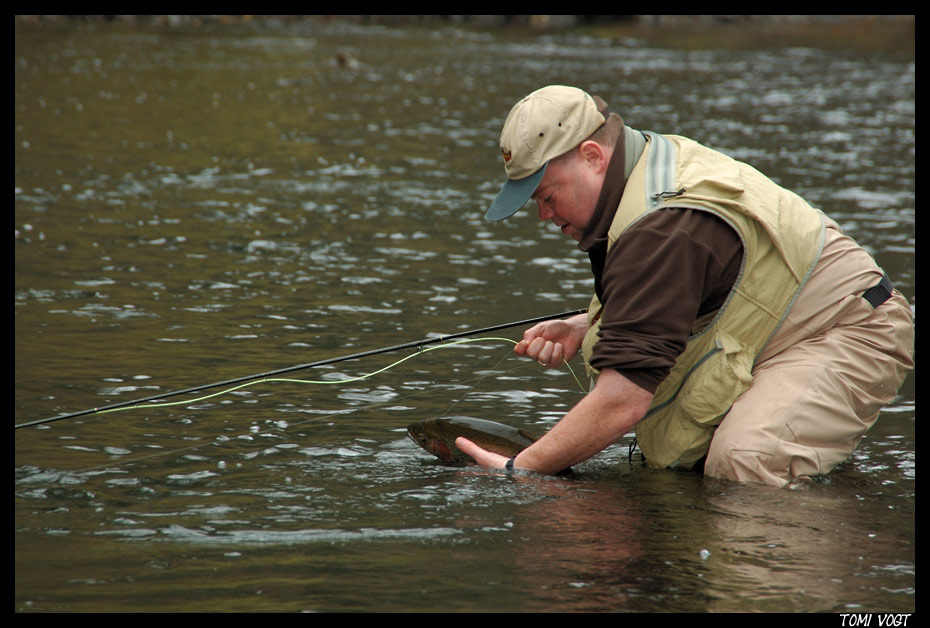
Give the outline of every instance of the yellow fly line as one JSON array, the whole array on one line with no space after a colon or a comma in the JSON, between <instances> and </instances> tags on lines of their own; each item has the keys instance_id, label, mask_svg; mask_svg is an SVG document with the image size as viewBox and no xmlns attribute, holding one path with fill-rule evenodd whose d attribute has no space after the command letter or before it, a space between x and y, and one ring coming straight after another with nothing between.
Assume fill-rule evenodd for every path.
<instances>
[{"instance_id":1,"label":"yellow fly line","mask_svg":"<svg viewBox=\"0 0 930 628\"><path fill-rule=\"evenodd\" d=\"M100 414L136 409L157 408L195 403L208 399L233 392L240 389L267 382L275 382L322 385L343 384L364 380L385 372L423 353L467 343L495 341L508 342L515 345L519 343L511 339L499 337L485 337L456 340L445 344L428 347L420 347L416 353L404 357L378 370L357 377L335 380L313 380L270 377L251 381L207 395L193 399L170 402L146 404L99 410ZM581 391L586 391L569 363L565 361L565 364L577 383Z\"/></svg>"}]
</instances>

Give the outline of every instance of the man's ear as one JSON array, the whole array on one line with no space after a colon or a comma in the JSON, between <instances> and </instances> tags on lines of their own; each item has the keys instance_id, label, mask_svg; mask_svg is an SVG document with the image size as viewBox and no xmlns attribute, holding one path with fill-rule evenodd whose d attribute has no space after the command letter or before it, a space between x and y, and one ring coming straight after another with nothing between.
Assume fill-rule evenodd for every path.
<instances>
[{"instance_id":1,"label":"man's ear","mask_svg":"<svg viewBox=\"0 0 930 628\"><path fill-rule=\"evenodd\" d=\"M609 160L609 156L605 148L593 140L585 140L579 147L579 153L583 161L594 168L597 173L605 171L608 165Z\"/></svg>"}]
</instances>

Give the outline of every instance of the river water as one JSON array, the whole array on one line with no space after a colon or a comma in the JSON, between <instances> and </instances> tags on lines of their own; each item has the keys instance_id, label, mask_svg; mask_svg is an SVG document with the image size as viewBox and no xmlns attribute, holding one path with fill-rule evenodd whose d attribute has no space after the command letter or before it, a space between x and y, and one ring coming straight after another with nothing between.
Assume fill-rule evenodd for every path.
<instances>
[{"instance_id":1,"label":"river water","mask_svg":"<svg viewBox=\"0 0 930 628\"><path fill-rule=\"evenodd\" d=\"M601 96L634 127L689 136L752 164L821 207L872 252L913 304L915 297L915 60L911 54L771 48L740 52L672 50L579 35L483 34L455 28L368 27L310 23L289 29L186 32L112 25L47 28L17 26L15 35L14 424L300 364L587 306L592 286L586 257L550 225L539 224L532 209L502 223L487 223L482 214L503 180L496 138L511 103L544 83L573 83ZM510 351L521 326L434 351L389 353L288 374L326 384L267 382L179 405L95 414L14 431L15 611L747 611L915 611L915 386L913 373L851 459L818 485L786 489L734 484L687 473L648 470L627 461L631 435L577 468L573 479L504 475L474 467L445 467L405 437L406 424L448 412L492 419L542 433L582 396L569 371L545 371ZM408 356L414 356L376 376L349 381Z\"/></svg>"}]
</instances>

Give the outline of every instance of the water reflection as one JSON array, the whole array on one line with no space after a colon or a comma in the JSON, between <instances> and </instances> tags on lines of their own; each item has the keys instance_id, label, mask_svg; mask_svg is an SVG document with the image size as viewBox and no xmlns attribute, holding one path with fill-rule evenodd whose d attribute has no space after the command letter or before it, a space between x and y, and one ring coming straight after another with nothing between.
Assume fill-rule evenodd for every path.
<instances>
[{"instance_id":1,"label":"water reflection","mask_svg":"<svg viewBox=\"0 0 930 628\"><path fill-rule=\"evenodd\" d=\"M913 303L915 291L915 65L912 57L827 53L810 48L735 53L662 50L580 39L330 26L299 33L162 33L114 28L16 32L14 255L15 421L19 422L341 355L587 305L591 287L587 259L530 215L490 226L482 213L501 185L496 136L512 101L545 81L579 84L602 96L633 126L694 137L757 166L821 206L872 251ZM853 457L825 484L798 491L770 491L628 466L628 439L579 468L575 481L517 477L440 465L406 438L403 425L451 410L542 432L581 396L569 372L543 372L509 355L507 343L491 341L421 355L371 380L320 386L268 383L180 406L92 416L15 433L16 610L309 610L912 611L914 606L915 400L913 376ZM337 382L384 367L398 357L336 364L301 376ZM358 64L334 64L337 53L350 55Z\"/></svg>"}]
</instances>

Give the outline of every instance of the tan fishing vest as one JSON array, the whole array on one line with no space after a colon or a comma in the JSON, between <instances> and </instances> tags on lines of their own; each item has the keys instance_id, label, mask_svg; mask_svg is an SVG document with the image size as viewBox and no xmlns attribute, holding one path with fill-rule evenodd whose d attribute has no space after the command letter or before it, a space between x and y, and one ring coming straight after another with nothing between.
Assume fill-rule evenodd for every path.
<instances>
[{"instance_id":1,"label":"tan fishing vest","mask_svg":"<svg viewBox=\"0 0 930 628\"><path fill-rule=\"evenodd\" d=\"M819 258L824 240L824 215L793 192L784 189L753 168L683 137L646 132L649 142L631 173L608 234L608 249L629 226L648 213L667 207L690 208L712 212L729 223L741 237L744 255L740 273L723 306L708 320L697 320L685 349L655 393L652 406L636 428L637 441L650 467L690 467L708 451L714 427L720 423L737 397L750 387L753 363L781 324ZM601 304L594 295L588 311L589 327L581 349L590 375L596 373L589 361L598 338Z\"/></svg>"}]
</instances>

